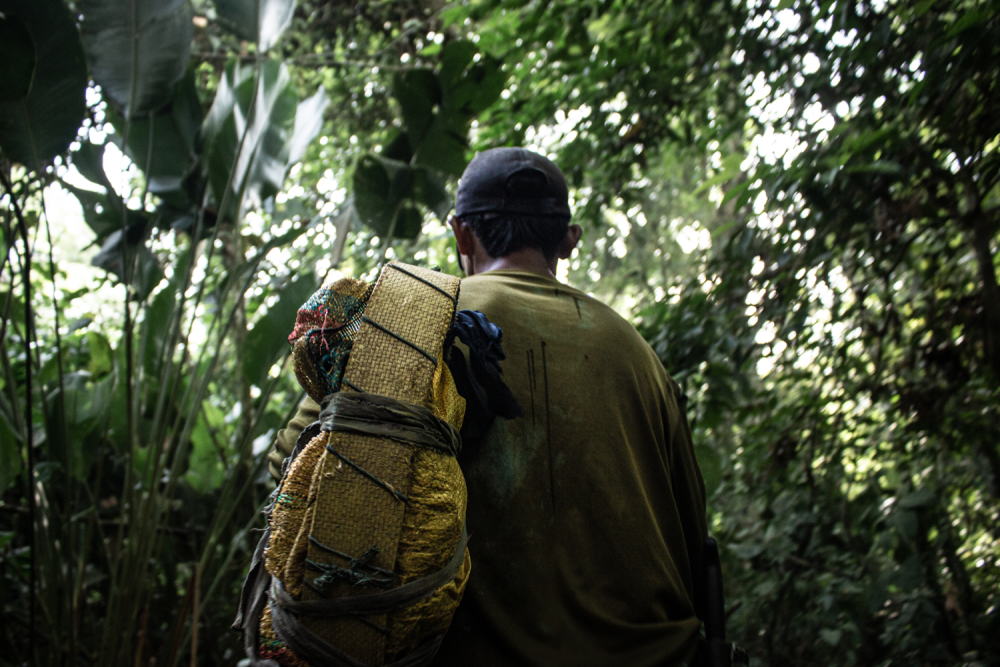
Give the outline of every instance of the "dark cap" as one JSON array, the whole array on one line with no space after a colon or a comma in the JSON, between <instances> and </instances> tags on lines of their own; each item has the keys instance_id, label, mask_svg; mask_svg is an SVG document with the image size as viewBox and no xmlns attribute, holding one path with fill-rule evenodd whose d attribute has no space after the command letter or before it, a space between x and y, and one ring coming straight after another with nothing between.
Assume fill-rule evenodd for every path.
<instances>
[{"instance_id":1,"label":"dark cap","mask_svg":"<svg viewBox=\"0 0 1000 667\"><path fill-rule=\"evenodd\" d=\"M455 213L459 217L470 214L485 213L512 213L570 218L571 214L568 203L568 191L564 175L553 162L540 155L522 148L495 148L477 154L470 163L459 181Z\"/></svg>"}]
</instances>

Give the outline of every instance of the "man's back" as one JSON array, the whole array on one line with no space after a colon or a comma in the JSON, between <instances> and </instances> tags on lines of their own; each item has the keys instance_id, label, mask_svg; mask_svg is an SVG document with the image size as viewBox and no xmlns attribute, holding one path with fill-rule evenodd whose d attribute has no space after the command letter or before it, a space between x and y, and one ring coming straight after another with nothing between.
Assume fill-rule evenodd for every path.
<instances>
[{"instance_id":1,"label":"man's back","mask_svg":"<svg viewBox=\"0 0 1000 667\"><path fill-rule=\"evenodd\" d=\"M694 616L692 562L698 563L705 530L703 482L694 460L687 423L677 405L677 390L650 348L627 322L601 303L552 279L534 273L500 270L463 279L459 308L481 311L504 330L504 379L520 402L525 416L511 421L498 419L480 442L468 444L460 458L470 494L467 519L473 562L470 584L435 665L658 665L690 656L700 624Z\"/></svg>"}]
</instances>

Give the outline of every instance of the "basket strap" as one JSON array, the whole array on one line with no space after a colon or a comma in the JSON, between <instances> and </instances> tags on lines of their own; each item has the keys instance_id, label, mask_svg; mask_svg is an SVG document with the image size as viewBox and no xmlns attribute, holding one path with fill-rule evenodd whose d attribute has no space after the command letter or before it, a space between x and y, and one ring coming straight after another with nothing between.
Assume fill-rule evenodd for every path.
<instances>
[{"instance_id":1,"label":"basket strap","mask_svg":"<svg viewBox=\"0 0 1000 667\"><path fill-rule=\"evenodd\" d=\"M468 539L465 527L454 555L446 566L434 573L388 591L354 596L319 600L297 601L288 594L280 580L272 578L270 582L270 597L273 628L278 637L299 657L313 664L328 665L332 667L365 667L365 665L328 643L300 624L297 616L335 616L386 613L415 603L429 596L442 586L453 580L464 561ZM444 635L438 635L427 640L411 653L384 667L418 667L429 663L436 653Z\"/></svg>"},{"instance_id":2,"label":"basket strap","mask_svg":"<svg viewBox=\"0 0 1000 667\"><path fill-rule=\"evenodd\" d=\"M432 449L456 457L461 451L461 439L457 430L447 422L434 415L432 411L423 406L375 394L343 393L339 392L330 395L323 399L320 419L322 431L349 433L387 438L409 444Z\"/></svg>"}]
</instances>

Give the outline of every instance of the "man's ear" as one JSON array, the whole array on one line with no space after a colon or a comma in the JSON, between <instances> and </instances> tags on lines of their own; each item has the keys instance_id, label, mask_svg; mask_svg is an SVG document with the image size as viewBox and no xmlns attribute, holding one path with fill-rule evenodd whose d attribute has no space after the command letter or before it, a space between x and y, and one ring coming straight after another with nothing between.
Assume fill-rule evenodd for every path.
<instances>
[{"instance_id":1,"label":"man's ear","mask_svg":"<svg viewBox=\"0 0 1000 667\"><path fill-rule=\"evenodd\" d=\"M468 223L463 222L455 216L451 216L448 221L452 229L455 236L459 254L466 256L472 256L475 248L474 239L474 233Z\"/></svg>"},{"instance_id":2,"label":"man's ear","mask_svg":"<svg viewBox=\"0 0 1000 667\"><path fill-rule=\"evenodd\" d=\"M582 236L582 227L577 224L572 224L568 226L566 234L560 243L557 250L557 255L559 259L568 259L571 255L573 251L577 246Z\"/></svg>"}]
</instances>

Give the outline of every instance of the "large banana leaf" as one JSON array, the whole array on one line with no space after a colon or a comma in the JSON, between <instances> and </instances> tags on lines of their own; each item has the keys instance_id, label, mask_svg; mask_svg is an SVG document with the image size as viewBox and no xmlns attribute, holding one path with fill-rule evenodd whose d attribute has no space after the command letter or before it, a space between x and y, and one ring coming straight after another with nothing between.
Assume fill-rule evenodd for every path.
<instances>
[{"instance_id":1,"label":"large banana leaf","mask_svg":"<svg viewBox=\"0 0 1000 667\"><path fill-rule=\"evenodd\" d=\"M259 51L263 53L269 50L277 41L290 24L295 8L295 0L215 0L216 9L220 22L240 38L257 42Z\"/></svg>"},{"instance_id":2,"label":"large banana leaf","mask_svg":"<svg viewBox=\"0 0 1000 667\"><path fill-rule=\"evenodd\" d=\"M183 191L183 181L192 169L197 159L197 135L201 126L203 116L196 88L193 70L189 70L185 76L175 85L173 95L168 105L157 113L135 119L130 124L127 145L121 145L124 134L124 118L112 109L108 109L108 118L118 132L111 137L131 160L144 171L150 191L182 209L191 203L187 193Z\"/></svg>"},{"instance_id":3,"label":"large banana leaf","mask_svg":"<svg viewBox=\"0 0 1000 667\"><path fill-rule=\"evenodd\" d=\"M6 16L0 13L0 101L15 101L26 97L29 92L35 66L35 47L30 33L21 18L14 15Z\"/></svg>"},{"instance_id":4,"label":"large banana leaf","mask_svg":"<svg viewBox=\"0 0 1000 667\"><path fill-rule=\"evenodd\" d=\"M232 184L226 209L219 214L232 216L245 186L248 203L252 205L259 196L263 184L250 179L256 159L269 165L285 156L267 155L267 151L284 147L294 122L296 95L287 70L281 62L268 60L260 65L259 77L255 77L253 68L240 66L239 62L230 62L219 85L215 99L203 126L203 135L206 140L208 179L218 206L226 197L227 184Z\"/></svg>"},{"instance_id":5,"label":"large banana leaf","mask_svg":"<svg viewBox=\"0 0 1000 667\"><path fill-rule=\"evenodd\" d=\"M193 32L193 12L187 0L81 0L79 7L83 17L82 25L83 41L94 81L102 87L104 94L130 117L157 110L172 99L174 84L185 74Z\"/></svg>"},{"instance_id":6,"label":"large banana leaf","mask_svg":"<svg viewBox=\"0 0 1000 667\"><path fill-rule=\"evenodd\" d=\"M77 133L85 114L86 66L79 36L67 7L59 0L0 0L0 10L5 26L0 36L3 41L4 101L0 101L0 149L11 160L38 170L59 153L64 152ZM29 55L25 32L29 36L33 52ZM30 88L24 89L25 75L30 80Z\"/></svg>"},{"instance_id":7,"label":"large banana leaf","mask_svg":"<svg viewBox=\"0 0 1000 667\"><path fill-rule=\"evenodd\" d=\"M221 204L226 192L227 183L231 185L225 215L232 216L241 195L245 195L247 205L254 206L281 190L288 167L303 155L305 148L319 131L327 102L325 91L320 91L313 97L296 106L297 96L286 67L278 61L268 60L260 63L258 76L254 76L254 69L242 67L236 61L229 64L221 81L213 104L203 125L207 159L208 179L217 203Z\"/></svg>"}]
</instances>

